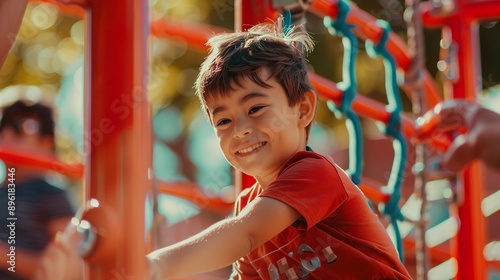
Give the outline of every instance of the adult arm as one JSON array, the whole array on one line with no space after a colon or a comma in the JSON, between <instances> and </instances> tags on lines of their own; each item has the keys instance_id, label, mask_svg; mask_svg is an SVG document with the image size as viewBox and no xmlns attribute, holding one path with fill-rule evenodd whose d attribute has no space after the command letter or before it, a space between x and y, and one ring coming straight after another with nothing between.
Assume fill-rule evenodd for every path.
<instances>
[{"instance_id":1,"label":"adult arm","mask_svg":"<svg viewBox=\"0 0 500 280\"><path fill-rule=\"evenodd\" d=\"M15 250L16 261L15 264L15 271L16 275L31 279L35 276L35 268L40 266L42 258L43 252L34 252L16 247ZM69 222L69 218L61 218L48 223L49 224L48 228L54 233L51 238L54 238L57 231L64 231L65 225ZM0 243L0 252L3 256L7 255L10 251L10 245L5 243ZM6 262L1 262L1 268L6 269L10 267L10 264ZM52 266L51 269L55 269L55 266Z\"/></svg>"},{"instance_id":2,"label":"adult arm","mask_svg":"<svg viewBox=\"0 0 500 280\"><path fill-rule=\"evenodd\" d=\"M155 251L149 254L148 258L160 267L164 277L177 277L190 274L205 272L224 267L232 263L281 232L299 218L299 213L288 205L272 198L259 197L246 206L238 216L223 220L194 236L179 243Z\"/></svg>"},{"instance_id":3,"label":"adult arm","mask_svg":"<svg viewBox=\"0 0 500 280\"><path fill-rule=\"evenodd\" d=\"M74 225L70 223L73 213L71 205L64 192L58 191L49 195L43 200L42 204L47 206L45 209L45 215L50 219L46 225L46 229L52 237L51 241L45 249L33 272L35 280L53 280L76 279L81 278L81 268L82 260L78 253L78 246L80 239L80 235L78 234Z\"/></svg>"},{"instance_id":4,"label":"adult arm","mask_svg":"<svg viewBox=\"0 0 500 280\"><path fill-rule=\"evenodd\" d=\"M26 7L27 3L27 0L2 0L0 3L0 70L16 38Z\"/></svg>"},{"instance_id":5,"label":"adult arm","mask_svg":"<svg viewBox=\"0 0 500 280\"><path fill-rule=\"evenodd\" d=\"M41 257L41 253L36 253L16 247L15 250L15 275L31 279L33 276L33 267L36 267L40 261ZM10 247L16 245L10 245L0 241L0 254L5 257L10 251ZM7 269L11 267L9 263L2 261L0 265L0 268Z\"/></svg>"},{"instance_id":6,"label":"adult arm","mask_svg":"<svg viewBox=\"0 0 500 280\"><path fill-rule=\"evenodd\" d=\"M415 139L417 141L424 141L430 138L437 133L441 132L445 132L465 130L466 132L455 137L447 150L443 156L442 166L455 172L459 171L472 161L477 159L481 160L489 167L500 171L500 146L498 143L500 140L500 115L477 104L464 100L451 100L437 105L434 109L425 114L423 118L419 119L417 123L417 133Z\"/></svg>"},{"instance_id":7,"label":"adult arm","mask_svg":"<svg viewBox=\"0 0 500 280\"><path fill-rule=\"evenodd\" d=\"M82 279L82 269L83 261L78 252L78 246L81 242L81 235L78 233L74 224L68 223L64 231L59 231L54 239L46 248L42 256L34 273L34 280L55 280L78 279Z\"/></svg>"}]
</instances>

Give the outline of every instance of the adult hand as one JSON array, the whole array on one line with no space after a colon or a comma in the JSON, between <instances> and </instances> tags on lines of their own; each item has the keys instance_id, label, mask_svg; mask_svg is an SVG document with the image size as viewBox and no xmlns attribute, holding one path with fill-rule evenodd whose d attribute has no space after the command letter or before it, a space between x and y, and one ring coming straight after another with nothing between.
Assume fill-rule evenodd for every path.
<instances>
[{"instance_id":1,"label":"adult hand","mask_svg":"<svg viewBox=\"0 0 500 280\"><path fill-rule=\"evenodd\" d=\"M81 236L77 231L75 225L69 223L64 231L65 232L58 232L55 238L47 247L44 252L39 266L36 271L34 279L37 280L75 280L82 279L82 269L83 261L78 252L78 246L81 242Z\"/></svg>"},{"instance_id":2,"label":"adult hand","mask_svg":"<svg viewBox=\"0 0 500 280\"><path fill-rule=\"evenodd\" d=\"M443 156L442 166L452 171L457 172L464 168L467 164L476 159L480 159L488 166L500 171L500 115L477 104L469 101L456 99L441 103L417 120L417 132L414 140L418 142L427 140L440 133L455 132L460 134L452 139L451 144Z\"/></svg>"}]
</instances>

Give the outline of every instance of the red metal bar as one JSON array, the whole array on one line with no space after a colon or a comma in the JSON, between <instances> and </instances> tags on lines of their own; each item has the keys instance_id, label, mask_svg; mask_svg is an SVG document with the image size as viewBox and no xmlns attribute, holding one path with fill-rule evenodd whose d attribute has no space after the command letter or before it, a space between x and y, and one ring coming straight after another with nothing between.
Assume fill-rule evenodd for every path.
<instances>
[{"instance_id":1,"label":"red metal bar","mask_svg":"<svg viewBox=\"0 0 500 280\"><path fill-rule=\"evenodd\" d=\"M449 248L441 244L434 247L428 248L429 252L432 257L432 262L438 264L450 259L451 256ZM415 240L411 238L404 238L403 243L405 248L415 248ZM500 261L496 260L491 261L487 261L487 265L492 268L499 270L500 268ZM414 257L415 252L409 250L405 250L405 255ZM486 277L482 279L487 279Z\"/></svg>"},{"instance_id":2,"label":"red metal bar","mask_svg":"<svg viewBox=\"0 0 500 280\"><path fill-rule=\"evenodd\" d=\"M363 193L369 200L375 204L383 203L387 203L387 202L390 198L391 194L387 193L381 191L383 184L372 179L366 177L362 177L361 180L361 184L360 182L359 187Z\"/></svg>"},{"instance_id":3,"label":"red metal bar","mask_svg":"<svg viewBox=\"0 0 500 280\"><path fill-rule=\"evenodd\" d=\"M39 168L45 170L49 170L54 171L67 176L74 177L83 177L83 164L66 164L62 162L56 157L41 155L36 155L36 154L10 150L0 147L0 159L6 162L34 167Z\"/></svg>"},{"instance_id":4,"label":"red metal bar","mask_svg":"<svg viewBox=\"0 0 500 280\"><path fill-rule=\"evenodd\" d=\"M235 31L240 31L245 30L259 23L262 23L269 20L274 20L276 17L276 13L272 7L272 1L268 0L234 0L235 6Z\"/></svg>"},{"instance_id":5,"label":"red metal bar","mask_svg":"<svg viewBox=\"0 0 500 280\"><path fill-rule=\"evenodd\" d=\"M98 236L97 245L92 253L86 260L85 277L92 280L127 279L143 279L145 271L146 242L144 217L145 213L145 193L150 186L151 154L150 108L147 96L147 52L146 44L148 33L148 0L88 0L86 7L88 12L87 35L85 89L85 154L87 167L85 173L85 200L96 199L100 206L83 212L83 217L96 227Z\"/></svg>"},{"instance_id":6,"label":"red metal bar","mask_svg":"<svg viewBox=\"0 0 500 280\"><path fill-rule=\"evenodd\" d=\"M424 24L431 27L443 26L451 31L451 39L456 51L451 53L451 59L457 62L456 72L458 76L445 82L445 99L462 98L477 102L477 96L481 88L481 79L479 47L479 38L477 22L481 20L487 20L500 17L500 3L496 1L486 1L478 2L474 1L456 0L454 12L447 14L441 14L433 9L427 2L421 9ZM452 254L457 260L458 266L457 279L486 279L486 265L483 254L485 243L485 218L481 211L481 202L483 198L483 186L482 169L478 162L474 162L461 173L462 193L457 208L452 212L460 218L460 225L457 235L452 244Z\"/></svg>"},{"instance_id":7,"label":"red metal bar","mask_svg":"<svg viewBox=\"0 0 500 280\"><path fill-rule=\"evenodd\" d=\"M55 6L62 12L66 15L76 16L77 17L84 18L85 14L85 9L83 8L85 4L86 0L29 0L29 2L33 3L42 2L49 3Z\"/></svg>"},{"instance_id":8,"label":"red metal bar","mask_svg":"<svg viewBox=\"0 0 500 280\"><path fill-rule=\"evenodd\" d=\"M472 20L477 21L487 21L498 20L500 17L500 1L496 0L483 0L481 1L467 1L462 3L463 7L463 12L464 16Z\"/></svg>"},{"instance_id":9,"label":"red metal bar","mask_svg":"<svg viewBox=\"0 0 500 280\"><path fill-rule=\"evenodd\" d=\"M441 27L448 24L450 17L460 17L462 21L469 23L477 21L487 21L498 20L500 17L500 1L494 0L484 0L486 1L470 2L462 2L461 4L460 15L457 14L458 10L450 14L445 14L437 13L433 7L431 2L423 2L420 6L420 12L422 16L422 21L426 27L432 28Z\"/></svg>"},{"instance_id":10,"label":"red metal bar","mask_svg":"<svg viewBox=\"0 0 500 280\"><path fill-rule=\"evenodd\" d=\"M486 273L485 262L483 254L485 243L485 218L481 211L481 203L483 195L483 186L482 171L478 161L468 166L462 174L463 201L458 206L458 216L460 219L460 226L455 240L454 238L454 254L457 258L458 266L457 279L486 279ZM448 25L451 29L453 42L457 42L458 50L458 80L451 85L452 92L448 91L450 87L445 85L445 90L444 94L446 99L457 98L463 98L475 101L477 102L477 96L481 87L481 70L479 66L480 61L479 50L479 39L478 26L475 24L469 24L463 20L461 15L464 11L464 7L461 4L465 1L456 1L457 7L457 15L449 20Z\"/></svg>"},{"instance_id":11,"label":"red metal bar","mask_svg":"<svg viewBox=\"0 0 500 280\"><path fill-rule=\"evenodd\" d=\"M479 162L474 162L465 169L462 174L463 201L453 213L459 217L460 223L456 238L453 239L452 254L457 260L458 266L457 279L486 279L486 265L483 252L485 244L485 219L481 209L481 202L483 198L483 187L484 183L483 176L483 170Z\"/></svg>"},{"instance_id":12,"label":"red metal bar","mask_svg":"<svg viewBox=\"0 0 500 280\"><path fill-rule=\"evenodd\" d=\"M171 195L178 197L183 198L192 202L199 207L210 212L222 214L228 214L233 210L234 206L234 199L231 201L226 201L219 197L209 197L201 191L201 187L194 184L194 183L178 181L172 182L158 181L158 192L162 194L166 194Z\"/></svg>"},{"instance_id":13,"label":"red metal bar","mask_svg":"<svg viewBox=\"0 0 500 280\"><path fill-rule=\"evenodd\" d=\"M181 38L185 40L189 43L189 46L203 52L207 52L208 49L206 43L208 38L212 35L227 32L225 33L234 32L230 30L208 25L200 24L193 25L184 23L178 23L168 20L166 17L165 19L157 20L151 22L151 34L160 37Z\"/></svg>"},{"instance_id":14,"label":"red metal bar","mask_svg":"<svg viewBox=\"0 0 500 280\"><path fill-rule=\"evenodd\" d=\"M456 237L453 241L452 253L457 259L458 266L457 279L486 279L486 270L483 252L485 244L485 218L481 211L481 203L483 196L483 186L482 171L478 162L475 162L465 169L461 175L462 179L463 197L458 206L457 213L460 220L460 225ZM450 26L452 35L452 41L457 43L458 49L457 57L458 59L458 78L456 82L450 81L452 87L445 85L445 96L447 99L452 98L465 98L477 102L477 96L481 87L481 70L479 66L480 61L479 50L479 40L478 25L464 21L461 16L465 11L462 5L465 1L456 1L457 7L457 15L449 19L448 26ZM452 91L448 91L451 87Z\"/></svg>"},{"instance_id":15,"label":"red metal bar","mask_svg":"<svg viewBox=\"0 0 500 280\"><path fill-rule=\"evenodd\" d=\"M315 14L322 15L324 15L320 17L324 17L326 15L328 15L333 18L336 18L338 13L338 0L326 0L318 1L314 0L316 1L312 1L312 5L309 7L309 11Z\"/></svg>"}]
</instances>

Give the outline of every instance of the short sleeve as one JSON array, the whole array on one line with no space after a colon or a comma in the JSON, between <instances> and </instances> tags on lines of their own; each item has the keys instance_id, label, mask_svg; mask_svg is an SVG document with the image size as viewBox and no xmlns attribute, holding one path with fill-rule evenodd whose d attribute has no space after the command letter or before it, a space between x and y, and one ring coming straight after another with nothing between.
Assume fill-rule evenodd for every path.
<instances>
[{"instance_id":1,"label":"short sleeve","mask_svg":"<svg viewBox=\"0 0 500 280\"><path fill-rule=\"evenodd\" d=\"M307 223L308 230L322 220L332 215L341 208L348 199L348 195L334 163L329 161L324 157L318 154L310 152L299 152L288 161L277 179L264 190L260 195L261 196L273 198L285 203L300 213Z\"/></svg>"}]
</instances>

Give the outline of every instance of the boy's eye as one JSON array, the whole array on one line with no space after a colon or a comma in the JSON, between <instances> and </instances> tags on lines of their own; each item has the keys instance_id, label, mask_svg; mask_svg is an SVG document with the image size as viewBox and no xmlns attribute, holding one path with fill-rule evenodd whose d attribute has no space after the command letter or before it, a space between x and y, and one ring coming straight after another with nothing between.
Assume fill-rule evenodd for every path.
<instances>
[{"instance_id":1,"label":"boy's eye","mask_svg":"<svg viewBox=\"0 0 500 280\"><path fill-rule=\"evenodd\" d=\"M219 121L216 126L219 126L224 125L230 123L230 120L228 119L223 119Z\"/></svg>"},{"instance_id":2,"label":"boy's eye","mask_svg":"<svg viewBox=\"0 0 500 280\"><path fill-rule=\"evenodd\" d=\"M253 107L249 110L249 114L253 114L257 112L266 106L255 106Z\"/></svg>"}]
</instances>

